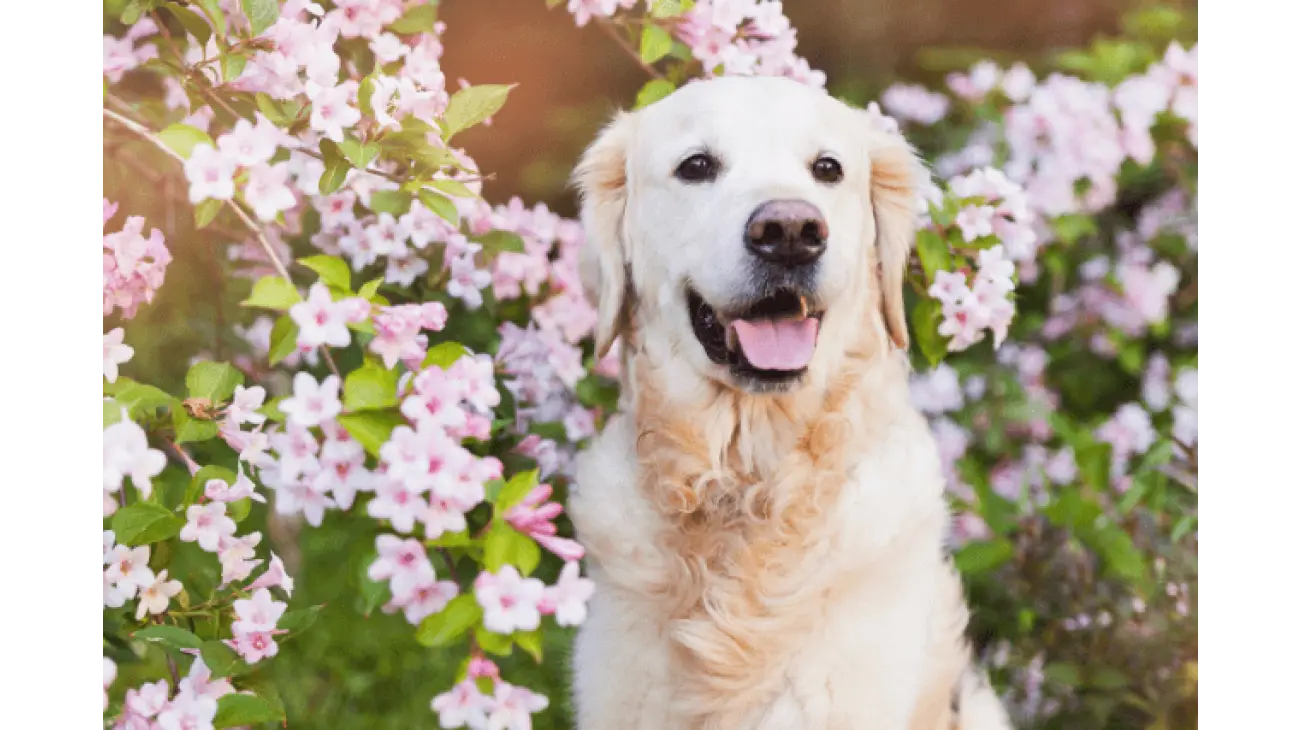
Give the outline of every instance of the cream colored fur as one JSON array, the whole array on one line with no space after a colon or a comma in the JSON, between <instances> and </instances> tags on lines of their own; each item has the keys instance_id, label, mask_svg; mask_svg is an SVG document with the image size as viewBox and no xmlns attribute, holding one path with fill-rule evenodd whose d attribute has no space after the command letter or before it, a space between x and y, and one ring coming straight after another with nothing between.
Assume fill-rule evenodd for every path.
<instances>
[{"instance_id":1,"label":"cream colored fur","mask_svg":"<svg viewBox=\"0 0 1300 730\"><path fill-rule=\"evenodd\" d=\"M589 242L583 264L584 281L599 313L598 349L622 337L622 405L580 460L570 508L597 589L572 657L575 699L580 730L992 730L1010 726L993 692L972 667L964 632L968 616L959 579L941 548L949 518L937 452L925 422L909 403L902 289L922 168L902 138L874 128L866 114L789 80L733 78L694 83L642 111L621 115L590 148L577 172ZM757 204L776 198L807 199L824 213L832 235L817 284L827 306L815 355L802 385L781 393L753 393L706 357L693 335L683 293L688 282L712 303L732 303L744 294L747 259L738 233ZM671 175L680 158L705 147L723 160L723 173L710 185L685 185ZM820 154L833 154L845 170L844 182L830 186L811 179L807 165Z\"/></svg>"}]
</instances>

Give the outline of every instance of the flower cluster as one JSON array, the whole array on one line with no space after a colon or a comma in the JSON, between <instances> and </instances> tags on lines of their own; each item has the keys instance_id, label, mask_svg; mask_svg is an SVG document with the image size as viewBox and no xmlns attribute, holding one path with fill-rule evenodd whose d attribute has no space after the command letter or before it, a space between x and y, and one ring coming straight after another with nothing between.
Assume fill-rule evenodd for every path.
<instances>
[{"instance_id":1,"label":"flower cluster","mask_svg":"<svg viewBox=\"0 0 1300 730\"><path fill-rule=\"evenodd\" d=\"M978 267L973 283L969 283L965 273L939 271L928 293L941 303L943 320L939 327L939 334L950 338L948 348L954 352L964 350L983 339L986 328L993 333L995 347L1000 346L1006 337L1015 309L1009 295L1015 287L1013 279L1014 266L1006 257L1002 245L978 252Z\"/></svg>"},{"instance_id":2,"label":"flower cluster","mask_svg":"<svg viewBox=\"0 0 1300 730\"><path fill-rule=\"evenodd\" d=\"M103 236L104 299L103 306L105 317L119 309L125 318L133 318L140 304L152 301L157 289L161 286L171 255L165 245L163 234L154 227L147 238L143 236L145 221L141 216L130 216L120 231ZM103 216L105 225L114 216L118 206L105 198Z\"/></svg>"},{"instance_id":3,"label":"flower cluster","mask_svg":"<svg viewBox=\"0 0 1300 730\"><path fill-rule=\"evenodd\" d=\"M531 728L531 714L546 710L550 701L544 696L502 680L495 664L483 657L474 657L470 662L468 676L448 691L435 697L430 705L438 715L440 725L444 728L467 728L471 730L486 730L490 728ZM483 691L484 682L492 690L488 694Z\"/></svg>"}]
</instances>

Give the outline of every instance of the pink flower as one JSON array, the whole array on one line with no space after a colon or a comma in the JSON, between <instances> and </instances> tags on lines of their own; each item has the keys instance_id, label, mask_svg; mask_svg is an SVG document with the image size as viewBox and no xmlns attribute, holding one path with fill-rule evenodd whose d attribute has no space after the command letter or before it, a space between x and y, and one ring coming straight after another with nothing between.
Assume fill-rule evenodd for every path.
<instances>
[{"instance_id":1,"label":"pink flower","mask_svg":"<svg viewBox=\"0 0 1300 730\"><path fill-rule=\"evenodd\" d=\"M278 646L275 641L273 631L250 631L238 634L232 639L225 642L232 648L250 665L263 659L275 656L278 652Z\"/></svg>"},{"instance_id":2,"label":"pink flower","mask_svg":"<svg viewBox=\"0 0 1300 730\"><path fill-rule=\"evenodd\" d=\"M233 180L236 164L209 144L201 143L193 148L189 157L184 164L184 170L190 185L189 196L191 203L197 204L207 199L229 200L234 196L235 188Z\"/></svg>"},{"instance_id":3,"label":"pink flower","mask_svg":"<svg viewBox=\"0 0 1300 730\"><path fill-rule=\"evenodd\" d=\"M312 129L320 132L327 138L335 142L343 142L343 128L355 125L361 118L360 111L350 105L350 95L347 86L322 87L313 83L308 85L308 94L311 100L312 110L309 123Z\"/></svg>"},{"instance_id":4,"label":"pink flower","mask_svg":"<svg viewBox=\"0 0 1300 730\"><path fill-rule=\"evenodd\" d=\"M533 538L553 552L568 560L579 560L584 554L582 546L574 541L556 536L557 529L552 520L563 512L563 507L557 502L546 502L553 490L549 485L543 484L534 488L521 503L510 508L505 515L506 521L518 531Z\"/></svg>"},{"instance_id":5,"label":"pink flower","mask_svg":"<svg viewBox=\"0 0 1300 730\"><path fill-rule=\"evenodd\" d=\"M491 631L502 634L510 634L517 630L530 631L540 626L540 613L538 605L542 599L545 587L539 579L522 577L514 566L505 565L495 574L485 571L479 575L474 584L475 597L484 611L484 627Z\"/></svg>"},{"instance_id":6,"label":"pink flower","mask_svg":"<svg viewBox=\"0 0 1300 730\"><path fill-rule=\"evenodd\" d=\"M232 537L237 527L234 520L226 516L226 504L221 502L211 502L205 505L191 505L186 509L187 523L182 529L179 536L182 541L195 542L206 552L217 552L221 538Z\"/></svg>"},{"instance_id":7,"label":"pink flower","mask_svg":"<svg viewBox=\"0 0 1300 730\"><path fill-rule=\"evenodd\" d=\"M488 728L501 728L505 730L529 730L532 726L531 715L547 708L549 701L545 696L531 691L523 687L515 686L500 680L496 686L495 693L491 703L487 723Z\"/></svg>"},{"instance_id":8,"label":"pink flower","mask_svg":"<svg viewBox=\"0 0 1300 730\"><path fill-rule=\"evenodd\" d=\"M406 592L414 585L433 578L434 570L422 543L415 539L400 539L393 535L381 534L376 538L377 558L368 568L367 575L373 581L390 581L394 592Z\"/></svg>"},{"instance_id":9,"label":"pink flower","mask_svg":"<svg viewBox=\"0 0 1300 730\"><path fill-rule=\"evenodd\" d=\"M447 692L436 696L431 703L432 709L438 713L439 724L444 728L458 728L467 726L474 729L487 727L487 717L486 712L490 699L481 694L473 679L465 679Z\"/></svg>"},{"instance_id":10,"label":"pink flower","mask_svg":"<svg viewBox=\"0 0 1300 730\"><path fill-rule=\"evenodd\" d=\"M125 477L129 476L134 486L143 496L148 497L152 491L152 478L158 475L166 466L166 457L161 451L149 447L147 437L142 427L125 417L121 420L105 428L103 434L104 464L103 470L104 490L108 492L116 492L121 486Z\"/></svg>"},{"instance_id":11,"label":"pink flower","mask_svg":"<svg viewBox=\"0 0 1300 730\"><path fill-rule=\"evenodd\" d=\"M287 608L285 603L274 599L266 588L260 588L254 591L252 598L236 600L233 604L236 618L231 627L234 633L239 634L260 631L272 631Z\"/></svg>"},{"instance_id":12,"label":"pink flower","mask_svg":"<svg viewBox=\"0 0 1300 730\"><path fill-rule=\"evenodd\" d=\"M118 327L103 335L103 358L104 376L110 383L114 383L118 376L118 365L130 360L134 352L132 347L123 344L124 330Z\"/></svg>"},{"instance_id":13,"label":"pink flower","mask_svg":"<svg viewBox=\"0 0 1300 730\"><path fill-rule=\"evenodd\" d=\"M259 164L250 168L247 183L244 190L244 198L261 221L273 221L281 211L285 211L294 207L297 201L289 185L289 168L287 163L282 162L274 165Z\"/></svg>"},{"instance_id":14,"label":"pink flower","mask_svg":"<svg viewBox=\"0 0 1300 730\"><path fill-rule=\"evenodd\" d=\"M146 545L132 548L122 545L117 545L112 548L104 558L107 566L104 571L106 583L115 585L123 600L134 597L139 589L153 584L155 577L153 572L148 566L150 551Z\"/></svg>"},{"instance_id":15,"label":"pink flower","mask_svg":"<svg viewBox=\"0 0 1300 730\"><path fill-rule=\"evenodd\" d=\"M267 588L280 587L287 595L291 596L294 586L294 581L288 574L282 561L276 554L272 553L269 567L259 578L247 586L247 590L252 591Z\"/></svg>"},{"instance_id":16,"label":"pink flower","mask_svg":"<svg viewBox=\"0 0 1300 730\"><path fill-rule=\"evenodd\" d=\"M580 576L580 565L575 561L568 561L565 565L555 585L546 589L542 603L542 612L554 613L557 624L564 626L576 626L584 622L587 615L587 602L593 594L595 587L593 582Z\"/></svg>"},{"instance_id":17,"label":"pink flower","mask_svg":"<svg viewBox=\"0 0 1300 730\"><path fill-rule=\"evenodd\" d=\"M171 598L178 594L182 589L182 584L175 580L167 580L167 570L165 569L158 573L153 582L147 586L141 587L135 616L137 620L142 620L146 614L159 614L166 611Z\"/></svg>"},{"instance_id":18,"label":"pink flower","mask_svg":"<svg viewBox=\"0 0 1300 730\"><path fill-rule=\"evenodd\" d=\"M299 327L298 344L302 347L315 347L326 345L333 347L346 347L352 340L346 324L342 302L334 302L326 285L317 281L311 288L306 300L293 305L289 311L289 315Z\"/></svg>"},{"instance_id":19,"label":"pink flower","mask_svg":"<svg viewBox=\"0 0 1300 730\"><path fill-rule=\"evenodd\" d=\"M376 489L375 495L368 504L368 514L378 519L388 519L396 531L405 534L412 532L416 519L424 515L428 508L428 503L418 493L413 491L396 478L382 479Z\"/></svg>"},{"instance_id":20,"label":"pink flower","mask_svg":"<svg viewBox=\"0 0 1300 730\"><path fill-rule=\"evenodd\" d=\"M290 424L305 427L317 426L337 416L343 410L339 398L340 378L335 375L329 375L318 384L310 374L301 371L295 375L293 382L293 396L280 403L280 410L285 413Z\"/></svg>"},{"instance_id":21,"label":"pink flower","mask_svg":"<svg viewBox=\"0 0 1300 730\"><path fill-rule=\"evenodd\" d=\"M231 402L226 411L226 418L236 424L248 423L255 425L265 423L266 415L257 412L263 405L267 393L262 386L255 386L248 388L237 384Z\"/></svg>"},{"instance_id":22,"label":"pink flower","mask_svg":"<svg viewBox=\"0 0 1300 730\"><path fill-rule=\"evenodd\" d=\"M169 687L166 680L159 680L153 683L142 684L138 689L128 690L124 701L125 709L131 714L145 718L151 718L156 715L166 706L169 694Z\"/></svg>"},{"instance_id":23,"label":"pink flower","mask_svg":"<svg viewBox=\"0 0 1300 730\"><path fill-rule=\"evenodd\" d=\"M466 413L460 406L461 396L459 384L448 372L439 367L433 366L423 370L415 377L413 393L404 399L401 406L401 413L416 423L417 429L440 430L455 429L465 425Z\"/></svg>"},{"instance_id":24,"label":"pink flower","mask_svg":"<svg viewBox=\"0 0 1300 730\"><path fill-rule=\"evenodd\" d=\"M968 242L972 242L984 236L991 236L993 232L992 222L996 211L990 205L973 205L964 207L956 216L955 223L961 230L963 239Z\"/></svg>"},{"instance_id":25,"label":"pink flower","mask_svg":"<svg viewBox=\"0 0 1300 730\"><path fill-rule=\"evenodd\" d=\"M274 124L259 112L255 114L257 122L255 126L246 119L239 119L232 130L217 139L217 147L226 158L243 167L255 167L269 162L275 154L284 133Z\"/></svg>"},{"instance_id":26,"label":"pink flower","mask_svg":"<svg viewBox=\"0 0 1300 730\"><path fill-rule=\"evenodd\" d=\"M121 231L103 235L103 314L107 316L119 308L125 318L133 317L141 303L150 301L162 283L166 268L171 259L161 232L153 228L148 238L143 237L144 219L137 215L128 218Z\"/></svg>"},{"instance_id":27,"label":"pink flower","mask_svg":"<svg viewBox=\"0 0 1300 730\"><path fill-rule=\"evenodd\" d=\"M217 699L211 696L181 693L158 715L157 723L159 730L198 730L212 727L217 711Z\"/></svg>"},{"instance_id":28,"label":"pink flower","mask_svg":"<svg viewBox=\"0 0 1300 730\"><path fill-rule=\"evenodd\" d=\"M881 94L881 103L891 116L903 121L914 121L926 126L933 125L945 117L950 106L947 97L930 91L919 85L893 84Z\"/></svg>"},{"instance_id":29,"label":"pink flower","mask_svg":"<svg viewBox=\"0 0 1300 730\"><path fill-rule=\"evenodd\" d=\"M218 557L222 566L222 580L221 587L247 579L255 568L262 563L262 559L254 559L255 553L255 548L261 541L261 533L255 533L239 537L232 537L225 539L219 547Z\"/></svg>"},{"instance_id":30,"label":"pink flower","mask_svg":"<svg viewBox=\"0 0 1300 730\"><path fill-rule=\"evenodd\" d=\"M200 656L195 656L187 676L178 683L178 696L189 695L201 697L209 697L215 700L234 691L233 687L229 679L225 678L212 679L210 670Z\"/></svg>"},{"instance_id":31,"label":"pink flower","mask_svg":"<svg viewBox=\"0 0 1300 730\"><path fill-rule=\"evenodd\" d=\"M441 611L460 592L457 583L450 581L435 581L431 574L423 576L415 583L399 585L395 580L391 585L393 594L392 602L385 608L390 610L401 608L406 619L413 625L419 625L425 618Z\"/></svg>"},{"instance_id":32,"label":"pink flower","mask_svg":"<svg viewBox=\"0 0 1300 730\"><path fill-rule=\"evenodd\" d=\"M105 656L97 656L95 660L95 712L104 712L108 707L108 686L113 684L113 679L117 679L117 663Z\"/></svg>"}]
</instances>

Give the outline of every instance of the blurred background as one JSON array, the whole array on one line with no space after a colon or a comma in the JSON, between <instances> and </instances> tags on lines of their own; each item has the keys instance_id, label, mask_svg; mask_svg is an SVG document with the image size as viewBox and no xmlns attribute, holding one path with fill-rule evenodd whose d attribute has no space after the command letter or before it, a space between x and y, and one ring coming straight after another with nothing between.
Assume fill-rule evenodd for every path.
<instances>
[{"instance_id":1,"label":"blurred background","mask_svg":"<svg viewBox=\"0 0 1300 730\"><path fill-rule=\"evenodd\" d=\"M548 10L546 0L444 0L438 13L447 26L443 67L453 90L461 77L474 83L518 83L491 126L472 129L457 139L488 175L484 198L498 205L517 195L528 207L540 201L567 218L576 214L575 199L566 182L576 158L617 108L630 108L646 77L642 69L595 24L579 29L562 5ZM420 647L404 618L375 611L358 589L379 524L372 520L346 520L333 513L320 528L298 530L292 525L269 519L271 541L297 574L293 607L326 604L316 627L302 638L286 642L266 678L280 689L291 728L387 728L438 727L429 699L452 684L459 658ZM785 0L785 10L799 34L798 53L828 75L830 91L861 105L895 81L921 82L936 88L948 72L967 69L976 59L990 58L1006 66L1019 59L1032 65L1063 50L1087 47L1096 39L1120 32L1123 14L1144 4L1136 0ZM248 312L235 305L248 283L221 277L220 251L195 234L184 179L154 150L121 135L105 136L104 195L163 231L175 258L157 300L134 320L132 377L174 391L183 383L187 362L198 356L229 358L240 343L230 341L228 322L248 322ZM546 632L546 664L539 668L529 660L502 663L511 680L549 695L553 705L534 719L543 730L571 727L566 657L571 631L555 630ZM1161 2L1196 17L1194 2ZM252 520L267 520L265 508L258 507Z\"/></svg>"},{"instance_id":2,"label":"blurred background","mask_svg":"<svg viewBox=\"0 0 1300 730\"><path fill-rule=\"evenodd\" d=\"M451 87L461 76L474 83L519 83L505 109L493 120L493 126L471 130L459 139L484 170L497 176L485 186L485 197L496 203L517 195L530 204L540 201L565 217L575 213L573 196L565 189L567 177L583 147L617 108L630 108L646 74L594 23L579 29L562 6L549 10L543 0L495 0L480 2L447 0L439 15L448 25L443 66ZM1123 12L1141 4L1133 0L787 0L783 7L799 35L798 53L827 75L830 92L861 102L874 97L895 80L939 83L946 72L965 68L981 57L1007 62L1033 59L1061 49L1084 47L1096 36L1117 33Z\"/></svg>"}]
</instances>

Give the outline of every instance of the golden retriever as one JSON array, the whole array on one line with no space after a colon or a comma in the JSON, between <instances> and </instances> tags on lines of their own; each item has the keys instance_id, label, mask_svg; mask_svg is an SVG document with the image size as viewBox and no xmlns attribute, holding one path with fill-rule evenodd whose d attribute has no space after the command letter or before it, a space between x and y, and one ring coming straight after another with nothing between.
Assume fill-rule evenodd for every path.
<instances>
[{"instance_id":1,"label":"golden retriever","mask_svg":"<svg viewBox=\"0 0 1300 730\"><path fill-rule=\"evenodd\" d=\"M619 337L622 363L620 409L579 459L570 510L597 589L573 652L574 696L580 730L981 730L1010 727L1000 703L972 662L964 634L967 612L958 575L942 548L949 518L937 450L925 422L909 402L906 322L902 292L924 169L902 137L822 91L780 78L724 78L692 83L640 111L618 115L585 154L575 174L588 241L582 262L583 284L598 310L597 349L603 355Z\"/></svg>"}]
</instances>

